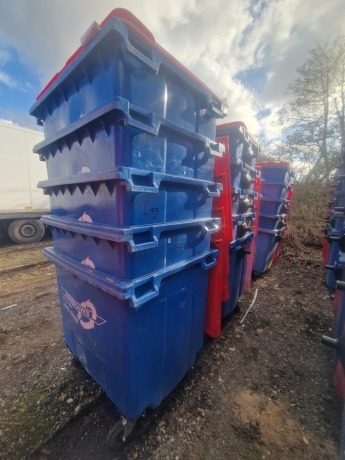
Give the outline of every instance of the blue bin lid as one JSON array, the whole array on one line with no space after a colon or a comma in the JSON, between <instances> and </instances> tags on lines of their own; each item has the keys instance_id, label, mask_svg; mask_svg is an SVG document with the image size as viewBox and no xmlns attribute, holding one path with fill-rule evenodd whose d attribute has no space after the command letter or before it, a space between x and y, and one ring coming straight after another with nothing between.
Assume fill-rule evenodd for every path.
<instances>
[{"instance_id":1,"label":"blue bin lid","mask_svg":"<svg viewBox=\"0 0 345 460\"><path fill-rule=\"evenodd\" d=\"M196 90L207 94L217 106L217 110L221 118L227 115L227 104L226 100L219 97L189 70L155 41L154 37L150 31L131 13L125 9L120 8L112 11L99 26L95 21L82 37L82 44L72 55L67 61L65 65L48 83L39 94L36 98L36 102L30 110L30 114L33 115L38 107L46 97L54 91L88 54L90 50L96 46L108 33L115 30L128 42L128 35L134 35L138 40L143 42L154 49L161 62L155 62L148 59L150 66L155 67L153 70L158 71L161 63L164 63L174 68L174 72L181 78L193 86Z\"/></svg>"},{"instance_id":2,"label":"blue bin lid","mask_svg":"<svg viewBox=\"0 0 345 460\"><path fill-rule=\"evenodd\" d=\"M258 143L250 134L244 122L240 121L234 121L236 122L231 122L218 125L216 128L216 137L223 136L233 136L241 139L249 143L251 143L254 149L257 150L256 155L257 157L261 153L261 149Z\"/></svg>"}]
</instances>

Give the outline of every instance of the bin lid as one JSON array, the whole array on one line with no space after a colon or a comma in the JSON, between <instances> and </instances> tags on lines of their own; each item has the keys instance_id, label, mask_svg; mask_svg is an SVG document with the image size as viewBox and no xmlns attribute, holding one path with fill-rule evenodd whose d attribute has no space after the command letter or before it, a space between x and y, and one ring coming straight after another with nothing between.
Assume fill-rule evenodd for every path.
<instances>
[{"instance_id":1,"label":"bin lid","mask_svg":"<svg viewBox=\"0 0 345 460\"><path fill-rule=\"evenodd\" d=\"M222 99L215 94L210 88L174 57L160 45L155 40L153 35L140 20L129 11L122 8L117 8L110 12L106 18L99 25L95 22L91 25L82 38L82 44L72 55L66 62L63 68L58 72L54 76L41 91L36 98L37 101L47 92L66 70L86 49L87 45L91 42L96 35L101 32L103 28L111 22L115 23L119 21L126 24L141 40L162 54L184 74L188 78L211 93L213 98L223 107L224 117L227 113L227 103L226 99Z\"/></svg>"}]
</instances>

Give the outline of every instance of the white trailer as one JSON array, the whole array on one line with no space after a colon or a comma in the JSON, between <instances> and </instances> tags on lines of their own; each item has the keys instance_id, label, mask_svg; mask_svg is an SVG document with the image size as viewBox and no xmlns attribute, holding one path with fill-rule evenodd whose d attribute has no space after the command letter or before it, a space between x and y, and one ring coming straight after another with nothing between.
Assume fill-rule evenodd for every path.
<instances>
[{"instance_id":1,"label":"white trailer","mask_svg":"<svg viewBox=\"0 0 345 460\"><path fill-rule=\"evenodd\" d=\"M34 146L43 140L43 132L25 128L0 121L0 231L7 232L12 241L22 244L41 241L45 233L45 227L39 219L42 215L50 213L49 198L43 194L42 190L37 188L37 183L47 178L45 163L40 161L38 155L32 152Z\"/></svg>"}]
</instances>

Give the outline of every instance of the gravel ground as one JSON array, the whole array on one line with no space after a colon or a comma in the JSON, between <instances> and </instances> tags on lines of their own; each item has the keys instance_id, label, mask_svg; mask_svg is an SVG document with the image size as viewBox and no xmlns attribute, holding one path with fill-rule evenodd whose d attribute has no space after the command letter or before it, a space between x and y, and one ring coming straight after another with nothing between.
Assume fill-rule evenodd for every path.
<instances>
[{"instance_id":1,"label":"gravel ground","mask_svg":"<svg viewBox=\"0 0 345 460\"><path fill-rule=\"evenodd\" d=\"M107 433L119 416L115 408L84 370L74 367L63 341L54 267L42 256L41 249L51 243L45 242L27 247L5 244L0 249L0 308L10 306L6 311L0 311L0 447L0 458L63 459L201 459L337 459L341 420L341 402L337 400L331 385L333 371L332 352L320 344L321 333L332 335L333 323L330 298L325 285L320 250L309 247L300 259L284 257L264 276L255 281L251 290L241 298L241 311L225 322L220 339L207 339L194 367L156 411L150 410L139 420L136 437L119 452L111 451L105 441ZM256 303L241 326L239 322L250 303L257 287L258 293Z\"/></svg>"}]
</instances>

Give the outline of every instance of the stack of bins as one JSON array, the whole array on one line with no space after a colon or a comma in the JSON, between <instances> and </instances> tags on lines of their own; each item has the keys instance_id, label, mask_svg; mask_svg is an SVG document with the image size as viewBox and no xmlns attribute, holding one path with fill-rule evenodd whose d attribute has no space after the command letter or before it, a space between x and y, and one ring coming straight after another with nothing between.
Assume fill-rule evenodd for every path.
<instances>
[{"instance_id":1,"label":"stack of bins","mask_svg":"<svg viewBox=\"0 0 345 460\"><path fill-rule=\"evenodd\" d=\"M333 178L333 189L331 193L330 201L327 205L328 209L328 214L326 218L326 225L324 231L325 235L323 247L323 254L325 266L327 270L326 277L326 283L329 289L335 289L337 280L340 280L342 275L342 271L339 265L340 248L339 243L344 233L345 219L345 178L344 165L342 164L337 170Z\"/></svg>"},{"instance_id":2,"label":"stack of bins","mask_svg":"<svg viewBox=\"0 0 345 460\"><path fill-rule=\"evenodd\" d=\"M322 337L323 343L334 349L334 354L335 370L333 382L336 392L343 402L343 414L341 440L340 455L340 459L345 459L345 145L343 145L341 156L342 160L333 177L332 187L330 191L330 200L327 204L327 216L323 219L327 222L324 231L323 260L326 268L327 268L326 283L331 290L335 289L334 293L333 310L335 318L335 338L331 338L326 336Z\"/></svg>"},{"instance_id":3,"label":"stack of bins","mask_svg":"<svg viewBox=\"0 0 345 460\"><path fill-rule=\"evenodd\" d=\"M285 224L283 227L280 241L279 241L275 252L273 257L273 261L274 263L278 261L282 247L284 238L286 233L287 225L288 220L291 207L289 205L286 210L285 219ZM294 189L294 184L292 178L291 179L291 183L290 181L289 189L286 195L286 198L288 201L290 205L293 199Z\"/></svg>"},{"instance_id":4,"label":"stack of bins","mask_svg":"<svg viewBox=\"0 0 345 460\"><path fill-rule=\"evenodd\" d=\"M219 228L220 220L211 216L213 197L219 196L220 185L213 182L214 159L221 155L222 148L214 141L216 118L225 116L224 104L210 90L156 43L151 33L128 11L120 9L113 11L99 27L93 27L81 47L41 93L30 112L43 127L46 139L35 150L47 164L48 180L39 184L50 197L52 215L43 219L52 231L54 247L44 251L56 266L63 325L66 344L75 357L101 386L131 426L147 407L157 407L190 369L202 345L209 269L216 264L217 251L210 250L210 235Z\"/></svg>"},{"instance_id":5,"label":"stack of bins","mask_svg":"<svg viewBox=\"0 0 345 460\"><path fill-rule=\"evenodd\" d=\"M257 237L259 229L260 202L261 192L261 167L256 165L256 168L260 175L256 177L254 184L254 189L256 196L254 199L254 212L256 217L252 228L254 236L252 241L248 244L248 252L247 256L245 260L245 266L243 286L243 290L248 290L251 286L252 274L255 258L256 249L257 241Z\"/></svg>"},{"instance_id":6,"label":"stack of bins","mask_svg":"<svg viewBox=\"0 0 345 460\"><path fill-rule=\"evenodd\" d=\"M330 226L332 207L333 195L334 191L332 188L330 191L330 201L327 203L326 208L326 217L323 218L324 222L325 220L325 225L323 229L322 227L322 232L324 233L322 246L322 254L323 264L324 266L328 264L330 252L330 246L331 246L329 238L330 234Z\"/></svg>"},{"instance_id":7,"label":"stack of bins","mask_svg":"<svg viewBox=\"0 0 345 460\"><path fill-rule=\"evenodd\" d=\"M217 266L210 273L205 330L206 334L214 338L218 337L221 332L221 320L233 312L237 305L239 296L242 292L245 268L245 257L248 251L248 246L253 239L254 201L257 197L254 188L254 183L259 176L258 172L255 168L255 160L259 153L259 147L249 134L245 125L241 121L217 126L217 142L225 146L225 151L222 158L216 158L214 180L223 184L223 194L213 202L213 216L222 218L222 230L212 236L212 247L219 250L219 257Z\"/></svg>"},{"instance_id":8,"label":"stack of bins","mask_svg":"<svg viewBox=\"0 0 345 460\"><path fill-rule=\"evenodd\" d=\"M259 221L259 227L257 239L255 259L253 270L256 274L261 274L267 271L271 265L274 257L280 249L278 245L282 238L286 224L286 215L290 208L290 203L292 196L292 175L289 162L261 162L256 164L261 168L261 191Z\"/></svg>"},{"instance_id":9,"label":"stack of bins","mask_svg":"<svg viewBox=\"0 0 345 460\"><path fill-rule=\"evenodd\" d=\"M335 292L333 308L333 312L335 316L335 338L331 338L324 336L322 337L323 343L334 349L334 353L335 371L333 380L333 384L336 392L343 402L345 402L345 228L343 227L337 240L338 254L336 263L337 269L337 279L335 282ZM345 458L345 406L344 404L341 441L341 459Z\"/></svg>"}]
</instances>

